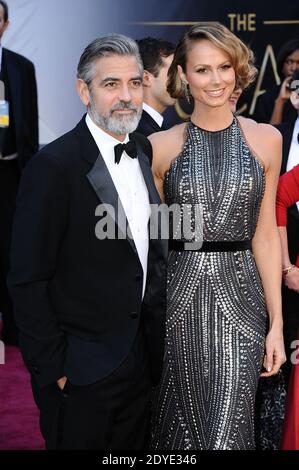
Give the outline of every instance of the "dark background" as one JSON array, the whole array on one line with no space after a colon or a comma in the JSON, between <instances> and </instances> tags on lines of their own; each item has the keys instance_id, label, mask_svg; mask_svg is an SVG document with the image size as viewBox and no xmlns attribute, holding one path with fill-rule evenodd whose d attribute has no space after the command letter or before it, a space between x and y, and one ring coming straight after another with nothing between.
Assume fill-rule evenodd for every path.
<instances>
[{"instance_id":1,"label":"dark background","mask_svg":"<svg viewBox=\"0 0 299 470\"><path fill-rule=\"evenodd\" d=\"M200 1L196 0L168 0L164 1L152 0L145 2L134 0L122 1L122 19L120 25L121 32L137 39L147 36L161 37L177 43L181 36L191 27L191 23L195 23L199 21L218 21L225 25L251 47L256 57L256 64L259 68L262 80L259 89L261 91L265 90L279 82L279 77L275 73L276 63L272 64L269 56L264 68L260 70L266 53L273 52L273 57L277 54L281 46L290 39L299 38L299 0L278 2L250 0L235 1L227 0ZM254 97L257 92L257 81L240 98L238 109L243 115L252 116L254 112ZM167 110L165 119L170 123L180 121L176 110ZM187 104L183 102L178 104L186 113L191 111ZM169 24L156 24L162 22ZM233 19L230 15L236 15ZM181 22L185 24L175 24Z\"/></svg>"}]
</instances>

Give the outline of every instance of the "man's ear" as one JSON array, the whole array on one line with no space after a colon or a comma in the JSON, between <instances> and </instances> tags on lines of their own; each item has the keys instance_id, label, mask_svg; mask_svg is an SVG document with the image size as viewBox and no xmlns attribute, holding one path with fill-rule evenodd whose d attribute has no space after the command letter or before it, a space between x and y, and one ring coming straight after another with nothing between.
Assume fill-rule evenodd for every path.
<instances>
[{"instance_id":1,"label":"man's ear","mask_svg":"<svg viewBox=\"0 0 299 470\"><path fill-rule=\"evenodd\" d=\"M146 87L150 87L152 84L152 79L153 75L149 72L146 70L144 70L143 75L143 86Z\"/></svg>"},{"instance_id":2,"label":"man's ear","mask_svg":"<svg viewBox=\"0 0 299 470\"><path fill-rule=\"evenodd\" d=\"M76 84L77 93L78 93L80 99L85 106L88 106L90 103L90 96L87 84L81 79L77 79Z\"/></svg>"},{"instance_id":3,"label":"man's ear","mask_svg":"<svg viewBox=\"0 0 299 470\"><path fill-rule=\"evenodd\" d=\"M5 31L6 31L10 24L10 22L8 19L3 26L2 34L2 36Z\"/></svg>"}]
</instances>

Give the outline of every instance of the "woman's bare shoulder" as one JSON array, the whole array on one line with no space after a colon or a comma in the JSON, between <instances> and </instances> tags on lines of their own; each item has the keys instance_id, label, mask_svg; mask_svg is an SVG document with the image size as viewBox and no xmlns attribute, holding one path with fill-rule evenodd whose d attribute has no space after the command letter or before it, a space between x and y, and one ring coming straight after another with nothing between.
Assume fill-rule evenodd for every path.
<instances>
[{"instance_id":1,"label":"woman's bare shoulder","mask_svg":"<svg viewBox=\"0 0 299 470\"><path fill-rule=\"evenodd\" d=\"M186 123L182 123L174 126L168 130L159 132L152 134L148 137L152 145L154 153L156 152L159 154L165 152L170 153L171 149L179 147L181 142L183 142L186 125Z\"/></svg>"},{"instance_id":2,"label":"woman's bare shoulder","mask_svg":"<svg viewBox=\"0 0 299 470\"><path fill-rule=\"evenodd\" d=\"M148 137L152 145L153 151L153 163L152 165L154 173L161 178L163 178L165 173L169 168L173 160L179 155L182 150L184 143L187 123L176 125L168 130L155 133Z\"/></svg>"},{"instance_id":3,"label":"woman's bare shoulder","mask_svg":"<svg viewBox=\"0 0 299 470\"><path fill-rule=\"evenodd\" d=\"M274 142L278 142L281 138L281 132L273 126L269 124L259 123L254 120L250 118L246 118L241 116L238 116L239 123L245 132L248 131L251 135L255 134L257 139L261 139L267 141L269 137L274 139Z\"/></svg>"},{"instance_id":4,"label":"woman's bare shoulder","mask_svg":"<svg viewBox=\"0 0 299 470\"><path fill-rule=\"evenodd\" d=\"M258 123L252 119L239 116L238 119L248 144L255 154L263 163L266 170L273 164L273 160L277 162L281 161L282 138L281 133L273 126L269 124Z\"/></svg>"}]
</instances>

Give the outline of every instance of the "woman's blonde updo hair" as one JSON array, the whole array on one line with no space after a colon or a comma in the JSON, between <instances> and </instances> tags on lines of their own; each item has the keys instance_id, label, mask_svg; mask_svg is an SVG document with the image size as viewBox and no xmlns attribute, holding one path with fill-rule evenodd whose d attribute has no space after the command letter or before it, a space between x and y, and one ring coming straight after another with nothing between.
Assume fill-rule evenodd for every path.
<instances>
[{"instance_id":1,"label":"woman's blonde updo hair","mask_svg":"<svg viewBox=\"0 0 299 470\"><path fill-rule=\"evenodd\" d=\"M174 59L169 69L168 76L167 89L172 98L178 98L184 97L182 86L182 82L178 70L178 64L182 67L183 71L186 72L186 65L188 53L191 49L199 40L204 39L211 41L217 47L228 54L236 75L236 88L240 88L243 90L253 82L257 74L257 70L254 66L254 57L253 53L242 41L223 25L217 22L201 22L194 25L182 38L178 44L174 53Z\"/></svg>"}]
</instances>

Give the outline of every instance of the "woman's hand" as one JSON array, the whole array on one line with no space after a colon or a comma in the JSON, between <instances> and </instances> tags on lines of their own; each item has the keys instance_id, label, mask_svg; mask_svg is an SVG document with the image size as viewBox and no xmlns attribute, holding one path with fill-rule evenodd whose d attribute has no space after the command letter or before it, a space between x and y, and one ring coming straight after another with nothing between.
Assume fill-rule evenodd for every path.
<instances>
[{"instance_id":1,"label":"woman's hand","mask_svg":"<svg viewBox=\"0 0 299 470\"><path fill-rule=\"evenodd\" d=\"M298 293L299 293L299 270L298 268L294 266L294 268L289 271L283 278L284 283L289 289L293 290Z\"/></svg>"},{"instance_id":2,"label":"woman's hand","mask_svg":"<svg viewBox=\"0 0 299 470\"><path fill-rule=\"evenodd\" d=\"M281 86L278 98L279 99L285 102L290 99L291 92L288 88L289 82L290 84L291 77L286 77Z\"/></svg>"},{"instance_id":3,"label":"woman's hand","mask_svg":"<svg viewBox=\"0 0 299 470\"><path fill-rule=\"evenodd\" d=\"M273 375L277 374L280 368L286 361L286 357L283 337L282 328L276 328L272 327L269 332L266 338L265 350L265 355L263 365L266 370L266 372L261 373L261 377L269 377Z\"/></svg>"}]
</instances>

